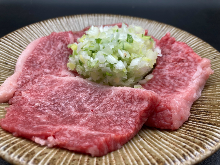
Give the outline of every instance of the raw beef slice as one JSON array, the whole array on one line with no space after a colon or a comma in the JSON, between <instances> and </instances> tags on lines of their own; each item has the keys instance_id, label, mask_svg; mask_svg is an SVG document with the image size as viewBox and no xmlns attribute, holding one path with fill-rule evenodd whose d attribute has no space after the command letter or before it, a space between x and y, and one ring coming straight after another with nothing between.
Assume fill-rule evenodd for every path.
<instances>
[{"instance_id":1,"label":"raw beef slice","mask_svg":"<svg viewBox=\"0 0 220 165\"><path fill-rule=\"evenodd\" d=\"M82 30L81 32L69 32L53 33L49 36L38 39L32 42L20 56L16 65L16 70L14 74L4 82L0 89L0 102L9 101L10 106L7 110L5 118L0 120L0 124L2 128L12 133L16 136L20 136L28 138L42 145L57 146L84 153L90 154L94 156L101 156L111 151L118 149L135 135L146 121L148 116L157 104L157 96L154 92L137 89L117 87L109 87L96 84L75 76L78 74L69 71L66 66L70 54L72 54L71 50L67 48L67 45L74 42L77 38L84 34Z\"/></svg>"},{"instance_id":2,"label":"raw beef slice","mask_svg":"<svg viewBox=\"0 0 220 165\"><path fill-rule=\"evenodd\" d=\"M15 96L9 101L12 105L8 108L5 118L0 120L0 124L2 128L12 133L16 136L20 136L31 139L36 142L42 145L57 146L84 153L90 154L93 156L102 156L110 152L118 149L127 142L139 131L151 112L157 104L157 96L154 92L143 89L137 89L125 87L112 87L100 85L78 77L60 77L52 75L47 75L42 77L37 77L37 82L30 88L19 90L17 90Z\"/></svg>"},{"instance_id":3,"label":"raw beef slice","mask_svg":"<svg viewBox=\"0 0 220 165\"><path fill-rule=\"evenodd\" d=\"M35 78L39 76L50 74L50 75L69 76L73 76L78 74L68 71L66 64L67 64L69 55L72 54L72 50L67 48L67 45L76 42L78 38L82 37L82 35L91 27L89 26L82 30L83 31L68 32L52 33L51 35L37 39L29 44L19 57L17 61L14 74L8 78L6 80L0 87L0 103L7 102L13 95L17 88L21 88L22 86L29 85L36 82ZM121 22L116 24L111 24L111 26L117 25L119 27L123 26ZM107 24L103 26L108 26Z\"/></svg>"},{"instance_id":4,"label":"raw beef slice","mask_svg":"<svg viewBox=\"0 0 220 165\"><path fill-rule=\"evenodd\" d=\"M190 109L192 104L196 100L201 96L201 92L206 82L206 81L213 72L210 67L210 59L202 58L195 53L186 43L180 42L175 41L175 38L171 37L168 32L161 40L157 40L157 44L161 49L163 57L158 57L157 61L156 66L152 73L153 74L153 78L145 84L143 86L145 89L154 91L156 93L160 96L160 103L154 112L149 118L146 123L147 126L156 127L162 129L169 129L174 130L179 128L188 118L190 114Z\"/></svg>"},{"instance_id":5,"label":"raw beef slice","mask_svg":"<svg viewBox=\"0 0 220 165\"><path fill-rule=\"evenodd\" d=\"M78 35L71 32L62 32L60 33L52 33L51 35L44 37L38 39L29 44L19 57L17 61L15 71L13 75L6 79L6 80L0 87L0 103L8 101L13 95L17 88L25 87L26 85L30 85L34 83L36 77L49 74L49 75L68 76L73 75L73 73L69 72L66 65L69 56L72 52L72 50L67 48L67 45L74 42L74 38Z\"/></svg>"}]
</instances>

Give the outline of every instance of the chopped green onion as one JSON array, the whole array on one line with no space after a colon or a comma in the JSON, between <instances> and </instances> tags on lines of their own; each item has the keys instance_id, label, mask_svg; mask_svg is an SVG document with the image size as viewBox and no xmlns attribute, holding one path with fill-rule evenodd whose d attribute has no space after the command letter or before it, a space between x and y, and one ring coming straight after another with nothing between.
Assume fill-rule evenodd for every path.
<instances>
[{"instance_id":1,"label":"chopped green onion","mask_svg":"<svg viewBox=\"0 0 220 165\"><path fill-rule=\"evenodd\" d=\"M145 30L141 27L132 25L128 26L122 23L122 27L114 26L96 27L92 26L82 37L78 39L78 43L74 43L67 46L73 50L73 54L69 56L69 61L67 67L71 70L75 70L83 77L96 82L108 85L117 86L132 86L141 80L152 68L156 61L157 56L161 55L159 47L155 48L155 43L153 39L149 36L145 36Z\"/></svg>"},{"instance_id":2,"label":"chopped green onion","mask_svg":"<svg viewBox=\"0 0 220 165\"><path fill-rule=\"evenodd\" d=\"M112 74L107 72L106 73L107 76L112 76Z\"/></svg>"},{"instance_id":3,"label":"chopped green onion","mask_svg":"<svg viewBox=\"0 0 220 165\"><path fill-rule=\"evenodd\" d=\"M141 85L134 85L134 88L137 88L144 89Z\"/></svg>"},{"instance_id":4,"label":"chopped green onion","mask_svg":"<svg viewBox=\"0 0 220 165\"><path fill-rule=\"evenodd\" d=\"M100 44L98 43L100 43L102 39L99 38L94 40L96 40L96 43Z\"/></svg>"},{"instance_id":5,"label":"chopped green onion","mask_svg":"<svg viewBox=\"0 0 220 165\"><path fill-rule=\"evenodd\" d=\"M79 59L79 63L81 67L83 64Z\"/></svg>"},{"instance_id":6,"label":"chopped green onion","mask_svg":"<svg viewBox=\"0 0 220 165\"><path fill-rule=\"evenodd\" d=\"M127 42L129 43L133 43L133 39L131 35L129 34L127 34Z\"/></svg>"}]
</instances>

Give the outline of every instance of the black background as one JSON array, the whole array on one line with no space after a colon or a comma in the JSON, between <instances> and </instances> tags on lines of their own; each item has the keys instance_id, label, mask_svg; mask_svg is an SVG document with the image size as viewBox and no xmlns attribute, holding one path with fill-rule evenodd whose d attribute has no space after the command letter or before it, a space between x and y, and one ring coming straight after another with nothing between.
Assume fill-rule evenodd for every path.
<instances>
[{"instance_id":1,"label":"black background","mask_svg":"<svg viewBox=\"0 0 220 165\"><path fill-rule=\"evenodd\" d=\"M89 14L93 13L108 14L118 14L145 18L165 23L177 27L190 33L200 38L212 46L220 52L220 0L0 0L0 38L15 30L24 26L44 20L56 17L79 14ZM200 165L220 165L220 150L199 164ZM0 165L10 165L0 158Z\"/></svg>"}]
</instances>

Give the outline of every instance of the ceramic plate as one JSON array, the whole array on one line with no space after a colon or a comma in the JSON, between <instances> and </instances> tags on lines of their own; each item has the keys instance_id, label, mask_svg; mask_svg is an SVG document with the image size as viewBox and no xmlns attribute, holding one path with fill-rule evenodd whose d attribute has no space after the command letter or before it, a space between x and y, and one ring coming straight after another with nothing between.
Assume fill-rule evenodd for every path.
<instances>
[{"instance_id":1,"label":"ceramic plate","mask_svg":"<svg viewBox=\"0 0 220 165\"><path fill-rule=\"evenodd\" d=\"M54 148L50 148L44 147L22 138L13 137L11 134L0 129L0 156L6 160L14 164L45 164L56 165L60 164L64 165L81 164L96 164L100 165L119 164L119 165L126 164L192 164L197 163L204 159L220 148L220 53L208 44L196 37L182 30L165 24L150 20L126 16L98 14L99 15L81 15L62 17L51 19L30 25L17 30L7 35L0 39L0 84L2 84L6 78L13 74L15 65L18 57L30 42L40 37L48 35L52 32L69 31L78 31L89 25L98 25L124 22L141 26L149 30L149 34L159 39L168 32L179 41L186 42L198 55L211 59L212 67L215 73L209 78L206 84L201 96L193 105L191 109L191 115L188 121L184 123L182 127L176 131L167 131L150 128L144 126L139 133L119 150L110 153L102 157L91 157L87 155L79 154L64 149ZM8 106L7 102L0 105L0 118L4 117L6 112L4 109Z\"/></svg>"}]
</instances>

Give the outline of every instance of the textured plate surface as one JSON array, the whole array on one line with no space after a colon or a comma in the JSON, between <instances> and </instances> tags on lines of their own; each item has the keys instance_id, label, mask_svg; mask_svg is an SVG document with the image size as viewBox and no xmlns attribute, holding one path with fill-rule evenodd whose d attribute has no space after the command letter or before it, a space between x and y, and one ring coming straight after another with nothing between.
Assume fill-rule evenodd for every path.
<instances>
[{"instance_id":1,"label":"textured plate surface","mask_svg":"<svg viewBox=\"0 0 220 165\"><path fill-rule=\"evenodd\" d=\"M98 25L124 22L141 26L149 30L149 34L159 39L168 32L179 41L186 42L198 55L211 59L212 67L215 73L211 75L205 86L201 96L193 105L191 109L191 115L188 121L177 131L162 131L144 126L140 132L130 141L119 150L102 157L91 157L87 155L79 154L62 149L56 148L51 148L43 147L30 141L21 138L13 137L10 133L6 132L0 128L0 156L6 160L14 164L26 164L30 165L35 164L67 165L78 164L98 164L102 165L117 164L121 165L124 164L194 164L204 159L220 148L220 53L208 44L196 37L186 32L171 26L165 24L150 20L132 17L113 15L78 15L74 16L62 17L44 21L27 26L17 30L7 35L0 39L0 84L2 84L6 78L13 74L15 65L18 57L30 42L40 37L48 35L52 32L69 31L78 31L89 25ZM4 109L9 104L5 103L0 105L0 118L4 117L6 112Z\"/></svg>"}]
</instances>

